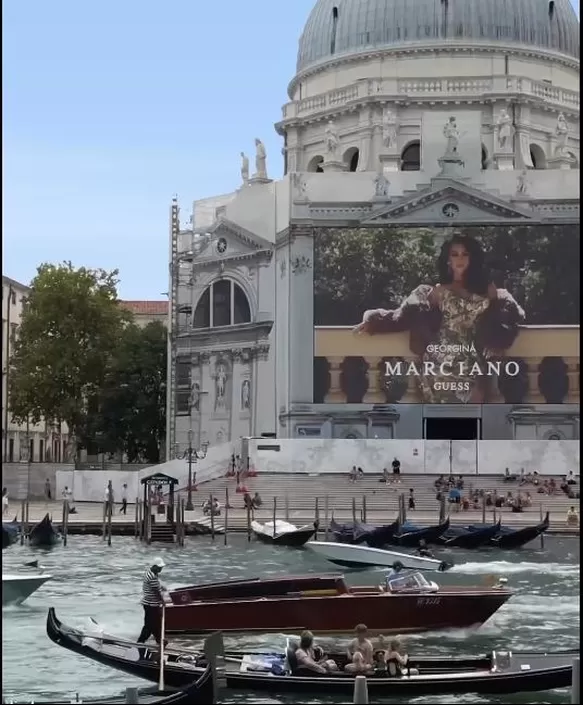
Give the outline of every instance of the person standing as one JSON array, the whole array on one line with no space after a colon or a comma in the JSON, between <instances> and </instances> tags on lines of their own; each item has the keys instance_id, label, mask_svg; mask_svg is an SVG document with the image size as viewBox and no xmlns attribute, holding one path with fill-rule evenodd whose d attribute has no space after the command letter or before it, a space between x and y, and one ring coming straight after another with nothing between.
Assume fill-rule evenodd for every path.
<instances>
[{"instance_id":1,"label":"person standing","mask_svg":"<svg viewBox=\"0 0 583 705\"><path fill-rule=\"evenodd\" d=\"M142 629L136 643L145 643L152 635L159 646L161 639L161 631L160 608L164 603L164 593L166 589L161 582L159 576L165 564L161 557L156 557L150 567L145 572L142 582L142 598L141 602L144 612L144 623ZM144 650L140 650L140 659L142 659L144 654ZM164 640L164 646L168 642Z\"/></svg>"},{"instance_id":2,"label":"person standing","mask_svg":"<svg viewBox=\"0 0 583 705\"><path fill-rule=\"evenodd\" d=\"M45 497L47 501L51 501L52 497L52 492L51 487L50 480L47 478L45 482Z\"/></svg>"},{"instance_id":3,"label":"person standing","mask_svg":"<svg viewBox=\"0 0 583 705\"><path fill-rule=\"evenodd\" d=\"M128 504L127 495L127 485L125 482L122 486L122 505L120 510L120 514L121 513L125 515L127 514L127 502Z\"/></svg>"},{"instance_id":4,"label":"person standing","mask_svg":"<svg viewBox=\"0 0 583 705\"><path fill-rule=\"evenodd\" d=\"M400 479L401 465L400 460L396 457L395 457L391 465L392 466L393 480L396 483L400 483Z\"/></svg>"},{"instance_id":5,"label":"person standing","mask_svg":"<svg viewBox=\"0 0 583 705\"><path fill-rule=\"evenodd\" d=\"M74 504L73 492L65 485L62 495L63 499L67 502L68 506L68 510L69 514L73 513L73 514L77 513Z\"/></svg>"}]
</instances>

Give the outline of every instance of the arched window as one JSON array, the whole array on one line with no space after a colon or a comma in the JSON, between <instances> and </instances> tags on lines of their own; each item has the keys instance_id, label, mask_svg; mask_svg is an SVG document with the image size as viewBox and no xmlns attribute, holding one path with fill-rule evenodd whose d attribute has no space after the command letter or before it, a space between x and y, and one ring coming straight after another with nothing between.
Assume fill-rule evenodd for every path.
<instances>
[{"instance_id":1,"label":"arched window","mask_svg":"<svg viewBox=\"0 0 583 705\"><path fill-rule=\"evenodd\" d=\"M530 155L534 169L546 169L546 156L543 150L540 146L535 144L531 144L529 150L530 148Z\"/></svg>"},{"instance_id":2,"label":"arched window","mask_svg":"<svg viewBox=\"0 0 583 705\"><path fill-rule=\"evenodd\" d=\"M309 162L307 166L307 171L313 173L323 173L322 165L324 158L320 155L315 155Z\"/></svg>"},{"instance_id":3,"label":"arched window","mask_svg":"<svg viewBox=\"0 0 583 705\"><path fill-rule=\"evenodd\" d=\"M401 171L420 171L420 141L413 141L406 146L401 155Z\"/></svg>"},{"instance_id":4,"label":"arched window","mask_svg":"<svg viewBox=\"0 0 583 705\"><path fill-rule=\"evenodd\" d=\"M343 159L344 163L348 165L349 172L356 172L358 167L359 159L359 152L358 148L352 147L345 152Z\"/></svg>"},{"instance_id":5,"label":"arched window","mask_svg":"<svg viewBox=\"0 0 583 705\"><path fill-rule=\"evenodd\" d=\"M250 306L246 294L238 284L228 279L220 279L212 284L204 291L196 307L193 322L194 329L210 328L233 325L251 322L251 315Z\"/></svg>"}]
</instances>

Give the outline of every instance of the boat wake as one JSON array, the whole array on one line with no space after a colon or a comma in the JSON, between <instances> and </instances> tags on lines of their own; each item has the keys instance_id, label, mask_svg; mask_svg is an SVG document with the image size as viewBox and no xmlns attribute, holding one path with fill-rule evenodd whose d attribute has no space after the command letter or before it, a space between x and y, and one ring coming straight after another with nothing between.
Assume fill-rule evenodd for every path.
<instances>
[{"instance_id":1,"label":"boat wake","mask_svg":"<svg viewBox=\"0 0 583 705\"><path fill-rule=\"evenodd\" d=\"M471 562L455 565L450 569L450 572L480 575L491 574L513 575L523 573L528 573L545 574L563 577L579 577L580 573L580 569L579 565L574 565L555 563L546 563L528 562L514 563L507 561L493 561L489 562Z\"/></svg>"}]
</instances>

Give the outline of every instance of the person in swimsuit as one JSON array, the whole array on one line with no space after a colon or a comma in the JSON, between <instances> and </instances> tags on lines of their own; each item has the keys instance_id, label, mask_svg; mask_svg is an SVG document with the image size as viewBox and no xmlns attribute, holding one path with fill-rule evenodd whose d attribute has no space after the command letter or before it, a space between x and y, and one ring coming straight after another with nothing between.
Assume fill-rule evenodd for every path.
<instances>
[{"instance_id":1,"label":"person in swimsuit","mask_svg":"<svg viewBox=\"0 0 583 705\"><path fill-rule=\"evenodd\" d=\"M324 674L338 670L338 666L334 661L325 659L322 650L314 644L314 639L313 634L309 631L304 631L300 636L300 644L295 653L298 666L320 674Z\"/></svg>"},{"instance_id":2,"label":"person in swimsuit","mask_svg":"<svg viewBox=\"0 0 583 705\"><path fill-rule=\"evenodd\" d=\"M403 651L401 642L397 639L393 639L390 643L389 648L385 653L385 659L388 675L391 677L397 677L405 675L413 675L418 674L417 669L410 669L408 666L408 654Z\"/></svg>"},{"instance_id":3,"label":"person in swimsuit","mask_svg":"<svg viewBox=\"0 0 583 705\"><path fill-rule=\"evenodd\" d=\"M348 663L344 670L350 673L364 674L372 671L374 667L373 664L373 647L371 642L367 637L368 631L366 625L362 624L358 624L355 629L356 636L351 642L347 651Z\"/></svg>"}]
</instances>

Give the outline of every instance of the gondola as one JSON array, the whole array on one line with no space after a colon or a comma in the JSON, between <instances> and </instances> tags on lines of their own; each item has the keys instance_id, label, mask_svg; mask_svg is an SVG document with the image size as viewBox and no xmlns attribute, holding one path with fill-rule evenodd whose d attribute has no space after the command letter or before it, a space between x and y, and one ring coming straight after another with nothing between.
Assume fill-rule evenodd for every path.
<instances>
[{"instance_id":1,"label":"gondola","mask_svg":"<svg viewBox=\"0 0 583 705\"><path fill-rule=\"evenodd\" d=\"M417 547L422 539L428 544L436 543L441 536L449 529L450 521L448 516L445 521L437 525L423 528L414 527L410 528L406 523L400 531L392 537L389 543L392 545L396 545L404 547Z\"/></svg>"},{"instance_id":2,"label":"gondola","mask_svg":"<svg viewBox=\"0 0 583 705\"><path fill-rule=\"evenodd\" d=\"M534 653L515 653L503 651L496 651L477 658L409 657L409 666L419 672L415 675L389 677L381 672L368 675L368 692L377 696L402 697L407 698L428 695L475 693L484 694L507 694L521 692L535 692L570 686L572 677L572 662L580 652ZM278 692L321 692L343 695L353 695L354 677L341 670L346 661L345 654L330 653L326 656L335 660L341 669L334 675L306 674L294 669L294 650L292 646L283 654L262 654L239 652L226 652L225 674L227 687L240 691L246 690ZM52 641L73 652L136 677L155 682L158 678L158 665L145 655L140 659L137 645L112 637L101 636L94 638L84 632L67 627L60 622L52 609L47 620L47 634ZM174 687L182 687L203 672L206 665L204 657L194 652L168 649L165 670L166 683Z\"/></svg>"},{"instance_id":3,"label":"gondola","mask_svg":"<svg viewBox=\"0 0 583 705\"><path fill-rule=\"evenodd\" d=\"M261 542L279 546L296 547L304 546L316 533L318 526L317 521L312 524L299 527L284 521L276 520L275 522L269 521L263 524L256 521L251 522L251 528L255 537Z\"/></svg>"},{"instance_id":4,"label":"gondola","mask_svg":"<svg viewBox=\"0 0 583 705\"><path fill-rule=\"evenodd\" d=\"M34 526L31 529L28 536L30 546L41 547L51 547L57 544L61 541L61 536L53 526L48 512L43 519Z\"/></svg>"},{"instance_id":5,"label":"gondola","mask_svg":"<svg viewBox=\"0 0 583 705\"><path fill-rule=\"evenodd\" d=\"M339 524L332 518L329 524L329 528L337 542L341 543L358 544L365 543L372 548L381 548L388 544L399 529L399 522L397 521L387 525L376 526L360 522L345 524Z\"/></svg>"},{"instance_id":6,"label":"gondola","mask_svg":"<svg viewBox=\"0 0 583 705\"><path fill-rule=\"evenodd\" d=\"M18 539L20 531L19 525L17 521L17 517L16 516L12 522L2 522L2 548L4 549L16 542Z\"/></svg>"},{"instance_id":7,"label":"gondola","mask_svg":"<svg viewBox=\"0 0 583 705\"><path fill-rule=\"evenodd\" d=\"M216 703L213 694L213 673L212 668L209 664L200 676L194 675L195 680L189 685L185 685L181 690L167 689L160 691L151 687L137 690L137 700L131 701L141 705L192 705ZM84 699L80 702L89 704L122 705L129 702L125 693L124 695L95 699ZM41 705L56 705L63 703L62 699L53 701L39 700L29 701ZM24 705L27 701L19 700L7 700L3 699L3 703L14 703L20 705Z\"/></svg>"},{"instance_id":8,"label":"gondola","mask_svg":"<svg viewBox=\"0 0 583 705\"><path fill-rule=\"evenodd\" d=\"M532 541L548 530L550 522L550 516L548 511L543 520L537 524L525 527L521 529L514 529L502 526L497 535L490 539L487 545L493 547L506 550L519 548Z\"/></svg>"},{"instance_id":9,"label":"gondola","mask_svg":"<svg viewBox=\"0 0 583 705\"><path fill-rule=\"evenodd\" d=\"M474 549L485 545L499 533L500 529L500 520L496 524L481 526L483 527L452 527L437 540L438 544L450 548L454 547L466 549Z\"/></svg>"}]
</instances>

